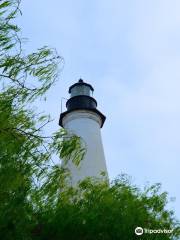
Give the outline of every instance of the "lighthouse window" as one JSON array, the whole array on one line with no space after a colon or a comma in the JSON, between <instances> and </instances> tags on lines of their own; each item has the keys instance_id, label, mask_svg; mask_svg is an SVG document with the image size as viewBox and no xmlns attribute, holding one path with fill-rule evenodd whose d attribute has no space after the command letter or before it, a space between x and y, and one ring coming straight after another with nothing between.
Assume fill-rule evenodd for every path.
<instances>
[{"instance_id":1,"label":"lighthouse window","mask_svg":"<svg viewBox=\"0 0 180 240\"><path fill-rule=\"evenodd\" d=\"M80 95L85 95L90 96L90 91L91 93L90 87L85 85L81 85L79 86L75 86L75 87L71 89L71 97L72 97Z\"/></svg>"}]
</instances>

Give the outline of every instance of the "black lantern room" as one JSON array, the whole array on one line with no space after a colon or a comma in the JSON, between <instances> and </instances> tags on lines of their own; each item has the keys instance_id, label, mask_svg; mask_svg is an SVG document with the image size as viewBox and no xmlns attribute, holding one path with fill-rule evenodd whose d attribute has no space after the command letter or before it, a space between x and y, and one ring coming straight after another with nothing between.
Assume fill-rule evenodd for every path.
<instances>
[{"instance_id":1,"label":"black lantern room","mask_svg":"<svg viewBox=\"0 0 180 240\"><path fill-rule=\"evenodd\" d=\"M63 127L62 122L63 118L69 113L76 110L86 110L94 112L100 116L101 120L101 127L102 127L105 121L106 117L98 110L97 109L97 101L92 97L94 89L93 88L90 84L86 83L81 79L76 83L69 87L70 98L66 103L66 105L67 111L64 112L60 114L59 124L62 128Z\"/></svg>"}]
</instances>

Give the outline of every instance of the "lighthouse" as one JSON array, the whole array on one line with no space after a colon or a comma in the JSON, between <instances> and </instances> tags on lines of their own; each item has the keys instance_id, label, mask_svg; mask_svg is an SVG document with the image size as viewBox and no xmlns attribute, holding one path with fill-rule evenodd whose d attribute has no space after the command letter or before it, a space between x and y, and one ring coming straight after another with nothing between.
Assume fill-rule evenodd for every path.
<instances>
[{"instance_id":1,"label":"lighthouse","mask_svg":"<svg viewBox=\"0 0 180 240\"><path fill-rule=\"evenodd\" d=\"M106 118L97 108L97 101L92 97L94 89L91 85L87 83L80 79L78 82L69 87L70 98L67 100L66 105L67 110L61 113L59 121L59 125L69 131L75 134L80 137L85 143L86 149L86 153L83 159L78 167L73 164L72 161L68 161L67 167L70 171L72 185L76 185L80 181L87 177L95 177L101 179L108 176L107 171L104 152L101 134L101 129L103 126Z\"/></svg>"}]
</instances>

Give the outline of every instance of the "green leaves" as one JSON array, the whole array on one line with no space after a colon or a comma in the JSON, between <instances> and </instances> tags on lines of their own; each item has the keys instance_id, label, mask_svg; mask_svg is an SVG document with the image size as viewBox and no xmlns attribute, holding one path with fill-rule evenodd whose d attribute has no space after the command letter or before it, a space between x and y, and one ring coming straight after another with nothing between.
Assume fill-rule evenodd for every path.
<instances>
[{"instance_id":1,"label":"green leaves","mask_svg":"<svg viewBox=\"0 0 180 240\"><path fill-rule=\"evenodd\" d=\"M70 159L77 167L83 159L86 153L86 149L85 142L79 137L69 131L68 131L64 129L59 130L54 136L53 148L56 150L56 153L59 153L60 158L64 160L65 166Z\"/></svg>"},{"instance_id":2,"label":"green leaves","mask_svg":"<svg viewBox=\"0 0 180 240\"><path fill-rule=\"evenodd\" d=\"M6 56L0 60L0 72L1 70L0 76L3 83L9 83L13 86L15 90L21 92L21 101L23 102L33 100L39 96L42 96L52 85L55 81L58 75L57 67L60 59L53 49L49 49L46 47L40 49L35 53L24 56L17 55L13 56ZM6 45L3 49L11 48L10 45ZM13 48L13 43L11 45Z\"/></svg>"},{"instance_id":3,"label":"green leaves","mask_svg":"<svg viewBox=\"0 0 180 240\"><path fill-rule=\"evenodd\" d=\"M5 8L11 5L10 1L5 1L1 3L0 4L0 9Z\"/></svg>"},{"instance_id":4,"label":"green leaves","mask_svg":"<svg viewBox=\"0 0 180 240\"><path fill-rule=\"evenodd\" d=\"M19 6L19 1L2 1L0 3L0 95L0 239L31 239L32 226L35 220L33 216L35 212L32 210L40 204L36 200L43 200L43 196L35 198L40 192L41 186L45 177L47 177L48 167L51 161L51 154L49 151L50 147L49 142L53 141L52 137L43 136L42 131L45 125L50 122L50 117L37 114L29 108L29 101L33 102L38 97L43 95L55 81L58 73L57 67L61 58L57 54L55 50L44 47L31 54L25 54L23 48L23 40L19 35L20 29L14 22L14 18L20 13ZM51 169L56 172L54 168Z\"/></svg>"},{"instance_id":5,"label":"green leaves","mask_svg":"<svg viewBox=\"0 0 180 240\"><path fill-rule=\"evenodd\" d=\"M163 215L159 216L158 211L160 210L152 208L152 205L155 195L157 200L161 199L162 195L167 199L167 195L157 190L154 196L154 187L149 191L149 195L147 197L146 193L130 183L128 178L127 179L124 174L109 185L106 181L99 182L98 180L89 178L82 181L76 188L66 187L64 188L58 193L55 204L46 204L39 214L41 215L41 222L43 225L39 239L90 239L106 239L108 240L113 239L117 240L121 239L125 240L134 239L140 239L135 235L134 231L137 226L142 226L143 228L156 229L174 229L173 234L158 234L152 235L144 234L143 239L148 240L152 238L158 240L167 239L173 239L173 236L179 236L179 226L177 221L171 217L171 213L165 209L165 205L162 210ZM145 196L150 200L147 202L143 196Z\"/></svg>"},{"instance_id":6,"label":"green leaves","mask_svg":"<svg viewBox=\"0 0 180 240\"><path fill-rule=\"evenodd\" d=\"M26 55L24 50L22 49L23 45L22 43L23 41L19 35L20 30L18 26L14 22L14 18L20 13L19 6L19 0L15 1L1 1L0 6L0 83L1 89L5 87L6 90L11 87L16 91L19 96L19 100L23 103L34 100L38 97L43 95L52 85L56 80L58 76L58 65L64 61L57 53L55 49L51 49L46 46L38 49L36 52L32 53Z\"/></svg>"},{"instance_id":7,"label":"green leaves","mask_svg":"<svg viewBox=\"0 0 180 240\"><path fill-rule=\"evenodd\" d=\"M50 117L33 111L32 103L39 97L43 96L56 80L58 75L58 65L62 63L62 58L58 56L56 51L45 46L30 54L25 54L23 47L23 40L19 35L20 29L14 22L14 18L20 13L19 6L19 1L1 1L0 4L0 105L0 239L32 239L33 233L40 223L36 216L41 216L43 211L56 205L59 200L64 195L63 199L67 198L67 194L61 194L65 189L71 193L68 186L69 180L69 174L68 170L60 166L60 161L54 163L54 155L58 154L61 158L72 159L74 163L78 165L83 156L85 151L82 147L80 138L72 134L68 134L62 130L51 136L45 136L42 131L46 125L51 122Z\"/></svg>"}]
</instances>

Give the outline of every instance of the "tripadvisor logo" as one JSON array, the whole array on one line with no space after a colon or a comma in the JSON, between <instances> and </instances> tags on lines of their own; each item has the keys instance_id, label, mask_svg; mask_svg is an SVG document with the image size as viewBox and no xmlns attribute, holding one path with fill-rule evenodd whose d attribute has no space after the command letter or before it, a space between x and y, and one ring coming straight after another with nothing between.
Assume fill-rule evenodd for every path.
<instances>
[{"instance_id":1,"label":"tripadvisor logo","mask_svg":"<svg viewBox=\"0 0 180 240\"><path fill-rule=\"evenodd\" d=\"M143 233L144 232L142 227L136 227L135 232L136 235L142 235Z\"/></svg>"},{"instance_id":2,"label":"tripadvisor logo","mask_svg":"<svg viewBox=\"0 0 180 240\"><path fill-rule=\"evenodd\" d=\"M172 234L173 230L174 229L148 229L144 228L144 229L141 227L136 227L135 230L135 234L139 236L145 234Z\"/></svg>"}]
</instances>

